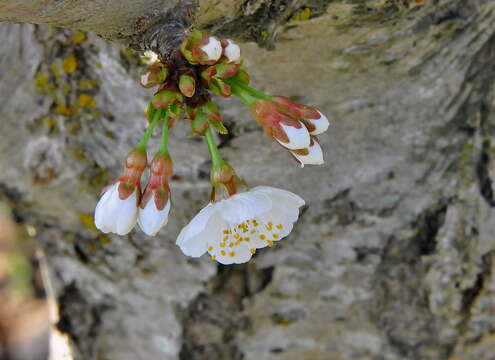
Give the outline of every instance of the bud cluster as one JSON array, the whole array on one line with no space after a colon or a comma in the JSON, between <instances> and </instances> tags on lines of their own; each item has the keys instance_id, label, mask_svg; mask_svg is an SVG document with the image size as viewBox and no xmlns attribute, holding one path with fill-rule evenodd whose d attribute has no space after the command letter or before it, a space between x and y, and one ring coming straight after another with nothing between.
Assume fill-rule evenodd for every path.
<instances>
[{"instance_id":1,"label":"bud cluster","mask_svg":"<svg viewBox=\"0 0 495 360\"><path fill-rule=\"evenodd\" d=\"M146 110L149 125L141 141L125 160L124 174L111 186L107 187L96 208L95 225L104 232L114 232L121 235L128 233L138 223L145 234L154 235L167 223L171 206L169 182L173 171L173 164L168 151L168 132L178 120L188 120L192 134L204 137L212 158L211 181L211 203L215 204L233 197L240 193L249 192L247 185L221 156L215 143L212 129L221 134L227 134L219 109L213 101L212 94L222 97L236 96L249 108L255 119L264 129L265 133L290 153L299 164L323 164L323 153L316 136L326 131L329 125L328 119L313 107L296 103L284 96L271 96L251 88L249 75L244 69L239 46L231 40L194 31L190 36L184 39L176 52L151 64L142 73L140 81L143 88L157 88ZM161 146L151 162L149 180L144 192L141 191L141 177L147 167L146 146L155 126L163 121ZM252 195L261 202L266 201L266 195ZM302 202L286 194L298 207ZM243 206L252 207L249 200L242 200ZM287 219L287 224L292 224L293 220Z\"/></svg>"}]
</instances>

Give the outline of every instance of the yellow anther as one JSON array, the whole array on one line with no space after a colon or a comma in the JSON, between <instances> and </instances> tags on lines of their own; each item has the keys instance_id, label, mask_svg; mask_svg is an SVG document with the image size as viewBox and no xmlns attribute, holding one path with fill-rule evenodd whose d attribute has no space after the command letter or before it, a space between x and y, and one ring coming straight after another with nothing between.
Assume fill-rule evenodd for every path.
<instances>
[{"instance_id":1,"label":"yellow anther","mask_svg":"<svg viewBox=\"0 0 495 360\"><path fill-rule=\"evenodd\" d=\"M255 228L256 227L260 225L259 224L257 220L253 220L253 224Z\"/></svg>"},{"instance_id":2,"label":"yellow anther","mask_svg":"<svg viewBox=\"0 0 495 360\"><path fill-rule=\"evenodd\" d=\"M251 254L255 254L256 250L255 248L251 248L250 250Z\"/></svg>"},{"instance_id":3,"label":"yellow anther","mask_svg":"<svg viewBox=\"0 0 495 360\"><path fill-rule=\"evenodd\" d=\"M225 256L226 254L227 253L223 250L220 251L220 252L222 256Z\"/></svg>"},{"instance_id":4,"label":"yellow anther","mask_svg":"<svg viewBox=\"0 0 495 360\"><path fill-rule=\"evenodd\" d=\"M279 237L280 236L276 233L273 233L272 236L274 239L278 239Z\"/></svg>"},{"instance_id":5,"label":"yellow anther","mask_svg":"<svg viewBox=\"0 0 495 360\"><path fill-rule=\"evenodd\" d=\"M249 242L250 242L250 237L246 237L245 236L244 241Z\"/></svg>"},{"instance_id":6,"label":"yellow anther","mask_svg":"<svg viewBox=\"0 0 495 360\"><path fill-rule=\"evenodd\" d=\"M229 236L225 236L224 238L223 236L223 241L227 241L229 238Z\"/></svg>"},{"instance_id":7,"label":"yellow anther","mask_svg":"<svg viewBox=\"0 0 495 360\"><path fill-rule=\"evenodd\" d=\"M240 235L239 234L235 234L234 237L236 240L240 238Z\"/></svg>"},{"instance_id":8,"label":"yellow anther","mask_svg":"<svg viewBox=\"0 0 495 360\"><path fill-rule=\"evenodd\" d=\"M250 231L251 234L255 234L256 233L256 229L255 231L254 229Z\"/></svg>"},{"instance_id":9,"label":"yellow anther","mask_svg":"<svg viewBox=\"0 0 495 360\"><path fill-rule=\"evenodd\" d=\"M267 242L269 247L272 247L274 244L275 243L271 240L268 240Z\"/></svg>"},{"instance_id":10,"label":"yellow anther","mask_svg":"<svg viewBox=\"0 0 495 360\"><path fill-rule=\"evenodd\" d=\"M282 228L283 230L283 225L282 224L278 224L277 226L276 224L277 229L281 230Z\"/></svg>"},{"instance_id":11,"label":"yellow anther","mask_svg":"<svg viewBox=\"0 0 495 360\"><path fill-rule=\"evenodd\" d=\"M260 240L265 240L266 238L267 237L263 234L262 233L259 237Z\"/></svg>"},{"instance_id":12,"label":"yellow anther","mask_svg":"<svg viewBox=\"0 0 495 360\"><path fill-rule=\"evenodd\" d=\"M210 257L214 260L216 260L216 255L213 255Z\"/></svg>"},{"instance_id":13,"label":"yellow anther","mask_svg":"<svg viewBox=\"0 0 495 360\"><path fill-rule=\"evenodd\" d=\"M208 251L212 251L213 250L213 246L209 246L208 249Z\"/></svg>"},{"instance_id":14,"label":"yellow anther","mask_svg":"<svg viewBox=\"0 0 495 360\"><path fill-rule=\"evenodd\" d=\"M229 253L230 258L231 257L234 257L235 256L235 252L233 251Z\"/></svg>"},{"instance_id":15,"label":"yellow anther","mask_svg":"<svg viewBox=\"0 0 495 360\"><path fill-rule=\"evenodd\" d=\"M229 247L233 247L234 245L235 244L231 242L230 244L229 242Z\"/></svg>"},{"instance_id":16,"label":"yellow anther","mask_svg":"<svg viewBox=\"0 0 495 360\"><path fill-rule=\"evenodd\" d=\"M221 244L220 242L220 247L225 247L226 245L226 243L222 242Z\"/></svg>"}]
</instances>

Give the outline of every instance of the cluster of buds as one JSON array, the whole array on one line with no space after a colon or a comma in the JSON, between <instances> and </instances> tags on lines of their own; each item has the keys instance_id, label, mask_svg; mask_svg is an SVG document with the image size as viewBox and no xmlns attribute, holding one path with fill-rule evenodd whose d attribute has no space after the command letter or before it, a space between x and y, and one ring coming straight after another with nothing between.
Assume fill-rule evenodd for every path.
<instances>
[{"instance_id":1,"label":"cluster of buds","mask_svg":"<svg viewBox=\"0 0 495 360\"><path fill-rule=\"evenodd\" d=\"M140 81L144 88L157 88L147 108L149 126L140 143L127 157L123 176L113 185L106 189L96 208L95 215L96 227L105 232L114 232L121 235L128 233L138 223L145 234L154 235L167 223L171 205L169 182L173 169L168 149L168 132L177 120L189 121L191 134L204 137L212 159L212 167L210 177L212 188L210 201L179 234L177 242L184 254L197 257L208 251L212 258L224 264L247 262L257 249L272 245L289 234L299 215L299 208L305 201L291 192L269 187L258 187L250 189L221 156L216 145L213 130L225 135L228 131L222 122L221 114L212 99L212 94L225 98L234 95L247 105L256 121L264 128L266 134L277 141L302 167L306 164L323 165L323 153L316 136L326 131L329 125L327 118L316 109L306 105L297 104L286 97L267 95L251 87L249 74L244 70L239 46L232 41L194 31L190 36L185 38L176 52L155 62L143 71ZM156 125L163 121L163 128L161 145L151 164L148 184L141 193L141 175L147 166L146 153L147 143Z\"/></svg>"}]
</instances>

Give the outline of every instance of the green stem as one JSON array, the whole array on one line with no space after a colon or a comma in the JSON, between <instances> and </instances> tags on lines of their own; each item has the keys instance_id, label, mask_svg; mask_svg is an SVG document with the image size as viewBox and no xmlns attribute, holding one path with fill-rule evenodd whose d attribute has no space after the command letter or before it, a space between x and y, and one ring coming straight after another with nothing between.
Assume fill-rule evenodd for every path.
<instances>
[{"instance_id":1,"label":"green stem","mask_svg":"<svg viewBox=\"0 0 495 360\"><path fill-rule=\"evenodd\" d=\"M226 163L225 162L220 153L215 142L215 140L212 132L210 127L208 127L205 133L205 137L211 157L212 158L213 166L222 165L220 164Z\"/></svg>"},{"instance_id":2,"label":"green stem","mask_svg":"<svg viewBox=\"0 0 495 360\"><path fill-rule=\"evenodd\" d=\"M236 87L241 89L249 94L254 97L266 100L271 100L273 99L269 96L260 91L256 90L252 88L248 85L243 82L233 78L227 78L222 80L232 87Z\"/></svg>"},{"instance_id":3,"label":"green stem","mask_svg":"<svg viewBox=\"0 0 495 360\"><path fill-rule=\"evenodd\" d=\"M158 109L155 113L151 122L147 128L143 136L140 141L136 147L138 149L144 151L146 151L146 147L150 137L151 137L152 133L158 122L162 116L163 109Z\"/></svg>"},{"instance_id":4,"label":"green stem","mask_svg":"<svg viewBox=\"0 0 495 360\"><path fill-rule=\"evenodd\" d=\"M169 128L168 123L169 125L170 114L167 110L163 119L163 124L161 141L158 153L160 155L166 155L169 153L168 148Z\"/></svg>"}]
</instances>

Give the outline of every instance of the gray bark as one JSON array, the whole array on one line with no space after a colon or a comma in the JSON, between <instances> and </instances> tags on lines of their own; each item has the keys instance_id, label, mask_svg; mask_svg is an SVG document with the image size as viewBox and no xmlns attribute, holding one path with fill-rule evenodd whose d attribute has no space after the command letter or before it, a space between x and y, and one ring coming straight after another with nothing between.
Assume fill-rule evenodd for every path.
<instances>
[{"instance_id":1,"label":"gray bark","mask_svg":"<svg viewBox=\"0 0 495 360\"><path fill-rule=\"evenodd\" d=\"M151 93L138 87L137 74L142 65L136 55L89 33L83 42L70 31L30 25L1 24L0 127L0 191L13 200L18 218L34 226L50 260L61 309L60 329L71 336L78 359L388 359L492 359L494 350L495 282L494 271L495 198L493 194L495 117L495 2L478 0L400 1L277 1L204 1L193 22L200 27L275 48L273 52L245 42L241 47L254 85L269 93L286 95L319 108L333 120L332 128L320 139L326 155L326 166L298 168L283 151L266 139L245 108L234 99L217 101L232 135L219 139L227 159L251 185L267 184L295 191L308 203L292 234L275 247L258 253L251 264L221 267L208 258L189 259L173 244L180 229L204 205L209 193L207 150L198 139L187 139L187 123L174 126L171 143L176 175L171 183L174 207L171 221L155 239L136 231L124 237L102 235L86 226L101 188L120 174L123 157L138 140L145 126L142 112ZM128 34L135 41L148 42L149 30ZM0 1L0 18L7 19L5 8L18 2ZM12 20L41 22L19 15ZM103 30L80 26L106 36Z\"/></svg>"}]
</instances>

